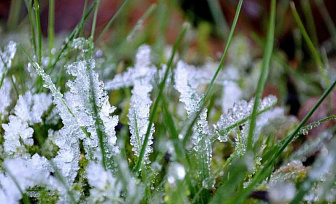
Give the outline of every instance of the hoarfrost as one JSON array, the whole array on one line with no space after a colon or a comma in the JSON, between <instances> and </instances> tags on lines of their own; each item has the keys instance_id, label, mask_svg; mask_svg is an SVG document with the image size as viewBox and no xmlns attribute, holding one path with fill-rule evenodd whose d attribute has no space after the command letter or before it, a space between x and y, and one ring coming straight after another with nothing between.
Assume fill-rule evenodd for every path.
<instances>
[{"instance_id":1,"label":"hoarfrost","mask_svg":"<svg viewBox=\"0 0 336 204\"><path fill-rule=\"evenodd\" d=\"M4 150L6 154L14 156L15 155L19 155L25 158L29 157L24 146L24 145L28 145L29 146L33 145L33 140L32 138L34 130L28 126L27 122L26 122L15 116L10 115L12 116L9 116L9 123L7 124L3 124L2 126L5 131L4 138L5 139L4 144ZM22 141L22 145L20 141Z\"/></svg>"},{"instance_id":2,"label":"hoarfrost","mask_svg":"<svg viewBox=\"0 0 336 204\"><path fill-rule=\"evenodd\" d=\"M11 104L11 100L12 101L10 97L11 89L11 85L10 81L6 78L5 78L1 87L0 88L0 119L2 119L8 114L7 107Z\"/></svg>"},{"instance_id":3,"label":"hoarfrost","mask_svg":"<svg viewBox=\"0 0 336 204\"><path fill-rule=\"evenodd\" d=\"M200 110L200 105L203 95L197 93L196 88L197 90L198 83L194 79L194 67L187 64L179 60L175 73L175 86L176 90L180 93L180 101L184 103L189 118ZM204 109L200 114L198 119L193 129L193 133L191 136L191 143L193 151L195 151L197 156L197 162L199 167L207 166L207 171L202 171L201 180L209 177L210 168L211 164L212 156L212 147L210 139L211 131L208 124L207 117L207 109Z\"/></svg>"},{"instance_id":4,"label":"hoarfrost","mask_svg":"<svg viewBox=\"0 0 336 204\"><path fill-rule=\"evenodd\" d=\"M131 134L131 138L130 142L135 155L138 157L142 148L146 133L149 122L150 107L152 103L150 98L150 94L153 88L152 82L156 73L156 67L151 65L151 61L150 57L151 51L150 47L146 45L143 45L139 47L136 57L134 68L130 68L124 73L116 75L114 79L106 83L106 89L111 90L118 89L122 87L126 87L133 86L129 112L128 114L129 122L129 127ZM153 138L154 128L154 124L150 130L148 141L145 152L143 160L145 163L149 163L148 156L153 151L151 146Z\"/></svg>"},{"instance_id":5,"label":"hoarfrost","mask_svg":"<svg viewBox=\"0 0 336 204\"><path fill-rule=\"evenodd\" d=\"M3 51L0 50L0 77L2 78L7 72L8 68L12 67L11 66L12 60L14 58L16 51L16 43L11 41L9 43Z\"/></svg>"},{"instance_id":6,"label":"hoarfrost","mask_svg":"<svg viewBox=\"0 0 336 204\"><path fill-rule=\"evenodd\" d=\"M51 186L49 186L50 172L51 168L46 158L40 156L36 154L30 159L26 160L18 157L13 159L4 159L3 165L7 173L4 174L0 172L0 200L3 202L8 201L5 203L19 203L19 200L23 198L20 190L24 192L29 188L37 185L44 186L48 188L54 188Z\"/></svg>"},{"instance_id":7,"label":"hoarfrost","mask_svg":"<svg viewBox=\"0 0 336 204\"><path fill-rule=\"evenodd\" d=\"M113 177L110 171L105 171L103 167L99 164L98 164L91 162L86 168L86 173L88 181L91 187L90 192L90 196L86 199L90 203L106 203L115 202L120 199L120 192L121 194L122 187L121 183L117 181L117 179Z\"/></svg>"},{"instance_id":8,"label":"hoarfrost","mask_svg":"<svg viewBox=\"0 0 336 204\"><path fill-rule=\"evenodd\" d=\"M14 110L16 116L20 118L22 120L27 122L31 125L42 122L42 116L44 112L48 110L48 109L52 103L52 100L51 95L45 93L33 94L29 91L27 91L24 95L20 95Z\"/></svg>"},{"instance_id":9,"label":"hoarfrost","mask_svg":"<svg viewBox=\"0 0 336 204\"><path fill-rule=\"evenodd\" d=\"M3 119L6 114L8 113L6 109L10 104L11 102L10 94L11 90L11 86L10 81L6 78L6 74L12 63L12 59L14 58L16 51L16 43L11 41L6 47L3 52L0 48L0 119Z\"/></svg>"},{"instance_id":10,"label":"hoarfrost","mask_svg":"<svg viewBox=\"0 0 336 204\"><path fill-rule=\"evenodd\" d=\"M253 108L254 100L247 102L243 100L241 100L233 105L233 107L228 109L228 111L222 115L221 115L220 119L214 127L216 132L219 136L218 137L219 141L224 142L226 142L228 133L231 131L232 127L233 126L244 120L249 119L247 118L251 115ZM265 97L261 102L259 108L258 106L258 111L265 111L265 110L274 106L277 100L275 96L270 95L270 96Z\"/></svg>"},{"instance_id":11,"label":"hoarfrost","mask_svg":"<svg viewBox=\"0 0 336 204\"><path fill-rule=\"evenodd\" d=\"M113 90L120 89L120 88L133 86L135 82L144 81L152 81L156 72L156 66L151 66L150 51L151 53L150 47L146 45L141 45L143 46L140 46L136 55L135 65L134 67L130 67L127 71L121 74L116 75L113 80L106 82L105 89L108 90Z\"/></svg>"}]
</instances>

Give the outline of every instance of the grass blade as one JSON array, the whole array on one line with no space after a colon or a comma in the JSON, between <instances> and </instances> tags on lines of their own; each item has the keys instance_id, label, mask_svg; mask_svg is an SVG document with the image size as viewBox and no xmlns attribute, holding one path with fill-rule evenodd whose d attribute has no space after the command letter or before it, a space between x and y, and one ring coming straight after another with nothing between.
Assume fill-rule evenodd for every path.
<instances>
[{"instance_id":1,"label":"grass blade","mask_svg":"<svg viewBox=\"0 0 336 204\"><path fill-rule=\"evenodd\" d=\"M55 18L55 0L49 0L49 12L48 27L48 31L49 49L49 58L50 58L49 62L51 65L53 57L52 50L54 48L55 36L54 28Z\"/></svg>"},{"instance_id":2,"label":"grass blade","mask_svg":"<svg viewBox=\"0 0 336 204\"><path fill-rule=\"evenodd\" d=\"M152 125L153 124L157 109L163 94L164 87L168 77L168 75L172 67L174 58L178 48L182 41L187 30L189 26L190 25L185 23L182 27L181 31L174 45L173 49L169 62L168 62L166 71L163 79L159 86L159 92L154 104L153 107L152 111L149 118L149 122L144 140L138 160L134 169L134 170L137 174L139 172L143 157L144 157L145 149L147 145L148 141L148 139Z\"/></svg>"},{"instance_id":3,"label":"grass blade","mask_svg":"<svg viewBox=\"0 0 336 204\"><path fill-rule=\"evenodd\" d=\"M37 0L34 0L35 19L36 25L37 39L38 49L38 53L37 57L39 65L41 65L42 59L42 35L39 12L39 5Z\"/></svg>"},{"instance_id":4,"label":"grass blade","mask_svg":"<svg viewBox=\"0 0 336 204\"><path fill-rule=\"evenodd\" d=\"M269 25L266 43L265 51L262 64L262 70L259 78L253 109L251 117L250 124L249 132L247 142L247 152L252 151L254 130L256 125L257 114L261 98L267 78L270 62L273 50L274 39L275 23L275 22L276 0L272 0L271 5L271 11Z\"/></svg>"},{"instance_id":5,"label":"grass blade","mask_svg":"<svg viewBox=\"0 0 336 204\"><path fill-rule=\"evenodd\" d=\"M99 43L101 39L110 27L115 20L124 10L128 4L131 0L125 0L125 1L115 14L110 20L103 30L100 34L95 42L97 44Z\"/></svg>"},{"instance_id":6,"label":"grass blade","mask_svg":"<svg viewBox=\"0 0 336 204\"><path fill-rule=\"evenodd\" d=\"M244 0L240 0L238 4L233 23L230 32L226 46L220 62L216 71L208 87L202 100L201 101L200 108L198 112L192 116L190 121L188 121L189 123L185 126L187 127L183 141L183 145L185 146L189 140L190 136L191 136L192 128L206 104L209 98L210 93L212 89L212 87L218 75L224 64L225 59L230 46L238 19L241 9L243 1Z\"/></svg>"},{"instance_id":7,"label":"grass blade","mask_svg":"<svg viewBox=\"0 0 336 204\"><path fill-rule=\"evenodd\" d=\"M336 84L336 79L331 86L327 89L307 115L305 117L291 134L285 138L280 142L282 144L272 157L268 163L266 163L263 169L256 173L251 182L241 193L236 199L237 202L239 202L246 198L250 193L256 185L257 185L268 176L268 173L272 167L272 166L275 161L288 145L295 137L297 135L304 125L317 109L334 88Z\"/></svg>"},{"instance_id":8,"label":"grass blade","mask_svg":"<svg viewBox=\"0 0 336 204\"><path fill-rule=\"evenodd\" d=\"M325 72L323 63L320 57L318 52L310 38L301 20L295 7L295 6L294 2L291 2L290 4L293 16L304 38L313 57L319 69L322 76L326 83L326 87L329 87L330 83L328 77Z\"/></svg>"}]
</instances>

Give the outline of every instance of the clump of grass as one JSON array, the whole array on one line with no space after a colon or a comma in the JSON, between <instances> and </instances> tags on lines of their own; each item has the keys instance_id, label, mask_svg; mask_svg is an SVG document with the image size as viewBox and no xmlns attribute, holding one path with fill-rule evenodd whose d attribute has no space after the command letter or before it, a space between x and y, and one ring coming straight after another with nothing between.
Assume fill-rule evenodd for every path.
<instances>
[{"instance_id":1,"label":"clump of grass","mask_svg":"<svg viewBox=\"0 0 336 204\"><path fill-rule=\"evenodd\" d=\"M105 46L102 40L113 23L118 23L135 3L129 0L125 1L100 34L96 34L96 24L99 11L100 0L95 0L90 6L86 0L83 15L78 24L62 44L58 44L58 37L54 32L55 1L51 0L49 6L49 18L48 37L44 39L41 30L38 0L25 0L31 31L31 47L25 47L19 43L19 52L14 42L10 42L0 54L0 120L0 200L9 203L30 203L51 201L61 203L256 203L256 199L272 202L335 202L335 140L331 136L334 130L328 130L328 135L306 143L295 152L290 144L302 135L307 135L311 129L336 118L333 114L307 125L307 121L332 91L336 82L330 83L314 37L312 42L292 2L291 7L293 15L318 67L322 84L327 87L324 93L302 121L288 115L280 100L273 95L262 97L270 70L279 63L284 66L284 71L300 79L300 74L290 68L275 46L276 0L272 0L267 35L265 42L258 36L254 36L264 51L260 66L256 65L250 71L248 66L260 60L239 49L239 45L230 42L234 40L243 0L238 2L234 19L228 34L224 51L220 62L210 61L198 66L188 64L184 54L190 41L189 31L193 29L189 23L182 24L175 42L168 57L159 55L165 52L163 48L148 45L139 46L136 57L130 45L137 47L153 32L164 33L162 26L152 27L146 24L145 20L163 25L169 24L160 12L173 6L164 1L150 5L136 24L130 28L120 44L111 41L112 48ZM318 148L317 143L327 141L310 170L302 164L306 156ZM18 22L18 1L13 1L9 23ZM217 25L225 25L225 20L215 8L216 2L210 2ZM132 59L130 63L122 63L117 55L120 50L128 50ZM90 34L85 38L84 26L89 18L93 18ZM234 62L226 59L229 52L238 53ZM310 6L306 5L306 19L312 19ZM162 38L152 40L152 45L163 45ZM314 34L314 25L308 32ZM48 48L42 43L48 39ZM308 193L307 186L313 190ZM221 95L217 90L224 90Z\"/></svg>"}]
</instances>

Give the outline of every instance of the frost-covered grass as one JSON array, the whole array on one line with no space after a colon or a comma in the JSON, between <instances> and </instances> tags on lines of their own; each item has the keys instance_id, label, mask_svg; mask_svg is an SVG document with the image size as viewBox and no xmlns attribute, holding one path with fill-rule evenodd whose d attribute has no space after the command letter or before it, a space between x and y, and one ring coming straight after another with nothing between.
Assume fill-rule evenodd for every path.
<instances>
[{"instance_id":1,"label":"frost-covered grass","mask_svg":"<svg viewBox=\"0 0 336 204\"><path fill-rule=\"evenodd\" d=\"M168 12L168 3L164 1L151 5L138 22L129 32L111 43L111 48L101 43L107 30L127 9L128 0L124 3L99 36L95 31L99 0L86 6L81 21L63 42L54 35L54 0L50 1L48 38L43 38L41 33L38 0L25 0L31 30L29 43L8 41L0 52L0 203L247 203L260 203L264 201L273 203L324 202L336 202L336 141L333 137L333 128L326 130L314 139L308 140L296 149L292 144L295 140L308 134L311 129L336 118L333 114L307 125L308 120L330 93L336 84L326 62L321 58L319 49L312 43L293 5L292 11L317 65L319 74L318 81L325 90L319 100L302 121L288 114L282 92L278 97L271 95L262 97L266 83L282 84L281 74L292 74L299 82L306 83L297 72L288 69L288 64L274 46L276 1L272 0L266 40L260 42L264 57L255 57L248 39L235 31L243 1L239 1L223 54L219 62L210 58L198 66L188 63L187 51L193 28L187 23L181 25L178 37L168 53L169 44L162 42L162 35L149 45L143 43L142 31L155 32L143 24L144 20L157 15L151 23L167 23L161 12ZM92 14L93 18L91 34L87 37L83 27ZM319 154L313 164L304 166L302 162L319 150ZM126 49L129 62L125 63L119 55L124 55ZM165 32L160 26L158 33Z\"/></svg>"}]
</instances>

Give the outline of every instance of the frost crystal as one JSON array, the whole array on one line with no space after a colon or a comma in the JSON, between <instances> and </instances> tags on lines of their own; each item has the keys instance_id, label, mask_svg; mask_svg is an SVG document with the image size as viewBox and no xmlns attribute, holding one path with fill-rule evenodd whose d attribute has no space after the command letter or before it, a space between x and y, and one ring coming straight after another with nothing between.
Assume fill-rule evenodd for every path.
<instances>
[{"instance_id":1,"label":"frost crystal","mask_svg":"<svg viewBox=\"0 0 336 204\"><path fill-rule=\"evenodd\" d=\"M22 120L27 122L31 125L42 122L42 116L45 111L47 111L50 106L52 102L52 100L51 95L43 93L35 94L33 94L29 91L24 94L25 95L20 95L17 103L14 110L16 116L18 117Z\"/></svg>"},{"instance_id":2,"label":"frost crystal","mask_svg":"<svg viewBox=\"0 0 336 204\"><path fill-rule=\"evenodd\" d=\"M121 183L116 181L118 180L117 179L113 177L110 171L105 171L102 166L95 163L90 163L87 167L86 169L86 173L88 181L91 187L90 192L90 196L89 196L87 201L90 203L102 203L115 202L115 201L120 199L120 195L122 188Z\"/></svg>"},{"instance_id":3,"label":"frost crystal","mask_svg":"<svg viewBox=\"0 0 336 204\"><path fill-rule=\"evenodd\" d=\"M200 108L200 103L202 99L203 95L198 94L196 90L199 83L194 79L195 74L194 67L188 65L180 61L178 62L175 74L175 87L180 93L180 101L184 103L187 111L188 117L191 117L193 114L198 112ZM207 109L204 109L201 113L193 129L193 133L191 137L192 149L196 152L198 165L198 169L202 169L202 167L207 166L209 171L200 170L201 174L201 179L206 179L209 175L210 168L211 164L212 154L212 148L210 138L211 132L207 120Z\"/></svg>"},{"instance_id":4,"label":"frost crystal","mask_svg":"<svg viewBox=\"0 0 336 204\"><path fill-rule=\"evenodd\" d=\"M43 113L48 109L51 104L51 96L44 93L36 94L32 94L29 90L25 95L20 95L16 105L14 109L14 115L9 115L9 124L3 124L2 126L5 131L4 138L5 138L4 145L4 150L6 154L11 155L17 154L27 158L30 156L26 152L24 145L31 146L33 145L33 138L32 140L33 133L33 129L27 125L29 124L32 125L36 123L42 122L41 118Z\"/></svg>"},{"instance_id":5,"label":"frost crystal","mask_svg":"<svg viewBox=\"0 0 336 204\"><path fill-rule=\"evenodd\" d=\"M194 67L188 65L180 61L177 65L175 76L175 87L180 93L180 101L184 103L187 111L188 117L195 113L199 111L201 99L202 99L203 95L198 94L196 90L198 85L198 82L194 80ZM210 134L210 132L207 120L207 110L205 109L201 113L197 122L194 128L194 133L192 136L192 142L194 146L194 151L198 151L199 146L199 142Z\"/></svg>"},{"instance_id":6,"label":"frost crystal","mask_svg":"<svg viewBox=\"0 0 336 204\"><path fill-rule=\"evenodd\" d=\"M219 141L224 142L228 141L227 140L227 134L231 131L233 127L247 119L251 114L253 109L254 99L249 102L243 100L234 104L232 108L229 108L227 112L222 115L221 115L220 119L216 125L214 127L216 132L219 136L218 137ZM264 111L273 106L274 106L277 100L275 96L270 95L266 97L262 100L258 109L258 111Z\"/></svg>"},{"instance_id":7,"label":"frost crystal","mask_svg":"<svg viewBox=\"0 0 336 204\"><path fill-rule=\"evenodd\" d=\"M277 183L270 186L269 193L269 197L272 203L288 203L295 197L296 191L295 185L291 182L280 182L282 183Z\"/></svg>"},{"instance_id":8,"label":"frost crystal","mask_svg":"<svg viewBox=\"0 0 336 204\"><path fill-rule=\"evenodd\" d=\"M7 72L8 68L12 67L11 66L12 60L13 59L16 52L16 43L11 41L2 52L0 49L0 77L1 81L2 79Z\"/></svg>"},{"instance_id":9,"label":"frost crystal","mask_svg":"<svg viewBox=\"0 0 336 204\"><path fill-rule=\"evenodd\" d=\"M62 129L55 133L55 138L53 142L60 148L56 157L52 160L70 185L73 182L79 169L78 165L80 152L79 147L79 140L83 140L84 147L89 157L100 160L102 159L98 143L97 128L100 128L106 136L103 140L106 155L110 158L114 152L118 152L116 145L116 137L114 128L117 124L118 120L116 116L109 116L116 109L110 106L107 94L104 90L104 84L98 79L98 75L94 72L95 60L84 60L70 64L66 67L69 74L75 77L73 81L68 81L67 84L71 90L66 94L64 99L62 94L56 88L51 79L37 63L33 64L37 72L44 79L45 87L49 88L54 98L54 102L58 109L64 125ZM96 118L93 104L96 105L98 119L100 122L96 126Z\"/></svg>"},{"instance_id":10,"label":"frost crystal","mask_svg":"<svg viewBox=\"0 0 336 204\"><path fill-rule=\"evenodd\" d=\"M150 47L146 45L141 45L143 46L140 46L136 55L135 65L134 68L130 68L125 72L121 74L116 75L113 80L106 82L105 86L106 90L115 90L124 87L128 87L133 86L136 81L141 81L145 80L145 81L149 80L149 81L153 79L156 72L156 70L155 66L151 66L150 53L151 52Z\"/></svg>"},{"instance_id":11,"label":"frost crystal","mask_svg":"<svg viewBox=\"0 0 336 204\"><path fill-rule=\"evenodd\" d=\"M36 186L36 185L50 187L48 183L50 179L50 166L45 158L35 154L31 159L25 160L21 158L10 159L6 159L3 164L7 173L5 174L0 173L0 198L1 202L10 203L18 203L22 198L21 189L24 193L28 188ZM16 183L12 180L15 179Z\"/></svg>"},{"instance_id":12,"label":"frost crystal","mask_svg":"<svg viewBox=\"0 0 336 204\"><path fill-rule=\"evenodd\" d=\"M133 147L132 149L137 157L139 156L146 133L149 122L148 117L149 119L150 106L152 102L150 99L149 94L153 88L148 81L143 81L141 82L136 82L132 91L131 103L128 115L129 119L130 131L132 136L130 142ZM147 145L144 156L144 162L148 163L148 157L152 150L151 146L153 138L154 126L152 126L150 132Z\"/></svg>"},{"instance_id":13,"label":"frost crystal","mask_svg":"<svg viewBox=\"0 0 336 204\"><path fill-rule=\"evenodd\" d=\"M156 72L155 66L151 66L150 53L151 53L150 46L144 45L140 46L136 55L136 59L134 68L129 68L125 73L114 76L116 77L111 81L106 83L107 90L117 89L122 87L126 87L133 86L130 107L128 115L131 135L131 139L130 142L133 147L134 155L139 156L147 130L149 122L148 117L149 119L150 107L152 103L150 96L150 92L153 90L152 81ZM148 156L153 151L151 146L153 138L154 128L154 124L151 128L143 160L145 163L149 163Z\"/></svg>"},{"instance_id":14,"label":"frost crystal","mask_svg":"<svg viewBox=\"0 0 336 204\"><path fill-rule=\"evenodd\" d=\"M6 77L7 70L11 67L12 61L16 52L16 43L15 43L11 41L6 47L4 51L0 50L0 119L4 119L3 118L7 113L7 112L6 108L10 105L11 101L10 94L11 90L11 86L10 82Z\"/></svg>"},{"instance_id":15,"label":"frost crystal","mask_svg":"<svg viewBox=\"0 0 336 204\"><path fill-rule=\"evenodd\" d=\"M71 109L79 125L87 128L87 131L91 134L90 138L85 137L84 142L85 147L88 153L92 147L95 152L99 143L98 141L97 128L101 129L106 137L103 142L110 145L105 147L111 150L105 149L111 158L112 151L118 152L116 145L116 134L114 129L118 122L118 116L110 116L116 108L110 106L107 94L104 90L104 84L98 78L98 74L94 72L95 64L95 60L86 60L73 63L66 67L69 74L75 77L75 80L66 82L70 89L67 100ZM96 126L96 118L92 100L96 106L98 119L102 121L102 125Z\"/></svg>"},{"instance_id":16,"label":"frost crystal","mask_svg":"<svg viewBox=\"0 0 336 204\"><path fill-rule=\"evenodd\" d=\"M6 78L5 78L1 87L0 88L0 119L4 119L2 118L8 113L6 109L10 105L11 101L10 94L11 90L11 86L10 81Z\"/></svg>"},{"instance_id":17,"label":"frost crystal","mask_svg":"<svg viewBox=\"0 0 336 204\"><path fill-rule=\"evenodd\" d=\"M4 138L5 139L4 146L4 150L6 154L11 155L20 155L24 157L29 157L26 153L26 148L25 150L24 144L30 146L33 145L33 141L32 137L34 132L32 128L28 127L28 126L27 122L22 120L19 118L15 116L10 116L9 119L9 123L7 124L3 124L2 126L5 131ZM21 144L21 140L22 142L23 144Z\"/></svg>"}]
</instances>

